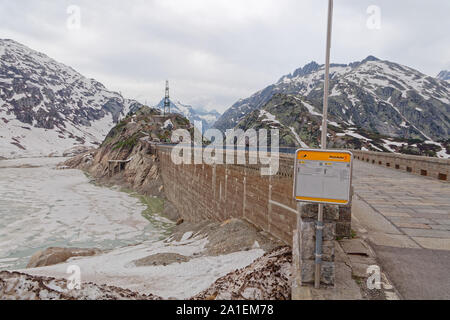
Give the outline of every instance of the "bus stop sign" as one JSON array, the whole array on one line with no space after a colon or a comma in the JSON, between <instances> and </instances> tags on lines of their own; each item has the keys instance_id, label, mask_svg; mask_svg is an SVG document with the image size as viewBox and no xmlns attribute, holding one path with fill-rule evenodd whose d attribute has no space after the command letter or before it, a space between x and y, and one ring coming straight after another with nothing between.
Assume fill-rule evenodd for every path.
<instances>
[{"instance_id":1,"label":"bus stop sign","mask_svg":"<svg viewBox=\"0 0 450 320\"><path fill-rule=\"evenodd\" d=\"M351 189L353 154L348 151L325 150L313 149L299 149L296 153L295 161L294 188L294 197L297 201L328 204L347 205L351 200Z\"/></svg>"}]
</instances>

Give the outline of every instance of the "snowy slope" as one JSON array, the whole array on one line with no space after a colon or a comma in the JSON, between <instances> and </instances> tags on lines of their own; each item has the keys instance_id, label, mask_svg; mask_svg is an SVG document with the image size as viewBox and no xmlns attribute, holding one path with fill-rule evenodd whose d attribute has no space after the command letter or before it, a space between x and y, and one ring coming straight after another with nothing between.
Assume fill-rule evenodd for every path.
<instances>
[{"instance_id":1,"label":"snowy slope","mask_svg":"<svg viewBox=\"0 0 450 320\"><path fill-rule=\"evenodd\" d=\"M305 98L301 99L297 96L277 93L260 109L254 110L241 119L235 128L245 130L252 129L279 129L280 146L295 148L319 148L321 139L322 114ZM366 130L358 126L339 121L334 115L328 115L328 135L327 147L332 148L341 148L388 152L432 156L443 158L449 158L449 141L437 143L430 140L408 139L397 137L396 138Z\"/></svg>"},{"instance_id":2,"label":"snowy slope","mask_svg":"<svg viewBox=\"0 0 450 320\"><path fill-rule=\"evenodd\" d=\"M102 84L92 79L86 78L71 68L12 40L0 40L0 157L8 158L38 156L59 155L65 150L77 145L94 146L101 142L117 121L126 115L131 107L138 102L125 99L118 93L107 90Z\"/></svg>"},{"instance_id":3,"label":"snowy slope","mask_svg":"<svg viewBox=\"0 0 450 320\"><path fill-rule=\"evenodd\" d=\"M355 125L369 131L397 138L442 141L448 140L450 136L450 83L425 75L414 69L370 56L362 61L348 64L335 64L331 65L330 98L329 113L335 118L337 123L348 125ZM301 99L307 99L312 106L320 113L322 108L324 66L313 62L289 74L284 76L276 83L267 87L248 98L240 100L224 113L220 119L216 122L215 127L222 130L235 127L244 117L254 110L262 109L275 94L279 93L296 96Z\"/></svg>"}]
</instances>

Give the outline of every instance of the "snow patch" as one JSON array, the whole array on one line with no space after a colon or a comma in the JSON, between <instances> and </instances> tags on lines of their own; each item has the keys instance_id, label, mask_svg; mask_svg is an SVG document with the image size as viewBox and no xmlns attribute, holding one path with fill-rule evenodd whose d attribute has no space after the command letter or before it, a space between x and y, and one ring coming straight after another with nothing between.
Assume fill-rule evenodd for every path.
<instances>
[{"instance_id":1,"label":"snow patch","mask_svg":"<svg viewBox=\"0 0 450 320\"><path fill-rule=\"evenodd\" d=\"M259 118L267 118L262 120L264 122L270 122L274 123L279 124L281 123L277 120L276 121L276 116L264 110L260 110Z\"/></svg>"},{"instance_id":2,"label":"snow patch","mask_svg":"<svg viewBox=\"0 0 450 320\"><path fill-rule=\"evenodd\" d=\"M165 121L163 127L162 125L162 129L167 129L171 127L174 128L174 126L171 120L169 119Z\"/></svg>"},{"instance_id":3,"label":"snow patch","mask_svg":"<svg viewBox=\"0 0 450 320\"><path fill-rule=\"evenodd\" d=\"M206 238L197 238L177 242L169 241L145 242L139 245L117 249L101 255L77 259L76 263L82 270L83 281L109 285L127 289L144 294L154 294L166 298L173 297L179 299L187 299L206 289L219 278L237 269L244 268L263 255L264 251L258 247L247 251L241 251L219 256L201 256L208 242ZM189 262L175 263L164 266L144 266L136 267L132 262L158 253L176 253L190 258ZM21 270L20 272L29 274L59 278L67 278L66 270L68 266L75 263L71 262L42 268Z\"/></svg>"},{"instance_id":4,"label":"snow patch","mask_svg":"<svg viewBox=\"0 0 450 320\"><path fill-rule=\"evenodd\" d=\"M372 141L372 140L361 135L351 130L345 130L345 134L349 136L351 136L361 140L368 141Z\"/></svg>"},{"instance_id":5,"label":"snow patch","mask_svg":"<svg viewBox=\"0 0 450 320\"><path fill-rule=\"evenodd\" d=\"M294 128L293 127L289 127L289 128L293 134L299 144L300 144L302 148L309 148L309 146L305 143L304 143L296 132Z\"/></svg>"}]
</instances>

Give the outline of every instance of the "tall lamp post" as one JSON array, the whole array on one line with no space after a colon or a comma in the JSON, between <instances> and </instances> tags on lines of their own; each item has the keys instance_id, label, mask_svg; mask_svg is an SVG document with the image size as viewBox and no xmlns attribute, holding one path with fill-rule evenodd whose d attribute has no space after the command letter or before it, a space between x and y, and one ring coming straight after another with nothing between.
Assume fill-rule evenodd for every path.
<instances>
[{"instance_id":1,"label":"tall lamp post","mask_svg":"<svg viewBox=\"0 0 450 320\"><path fill-rule=\"evenodd\" d=\"M323 121L322 126L321 145L321 149L327 149L327 115L328 111L329 89L329 79L330 59L332 28L333 6L333 0L328 0L328 18L327 35L326 52L324 86L323 111ZM323 217L324 205L319 203L318 214L318 220L316 234L316 246L315 281L315 288L320 288L320 275L322 260L322 248L323 226Z\"/></svg>"}]
</instances>

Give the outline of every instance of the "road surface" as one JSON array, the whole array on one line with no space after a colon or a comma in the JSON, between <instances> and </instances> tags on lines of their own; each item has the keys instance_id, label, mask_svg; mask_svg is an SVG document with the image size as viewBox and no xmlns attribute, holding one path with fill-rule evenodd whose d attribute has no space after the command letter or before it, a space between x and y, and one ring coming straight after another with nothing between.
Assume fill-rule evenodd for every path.
<instances>
[{"instance_id":1,"label":"road surface","mask_svg":"<svg viewBox=\"0 0 450 320\"><path fill-rule=\"evenodd\" d=\"M356 223L361 225L367 231L366 236L376 253L382 268L390 277L403 299L450 299L450 183L411 174L394 169L378 166L355 160L353 185L356 193L353 214Z\"/></svg>"}]
</instances>

